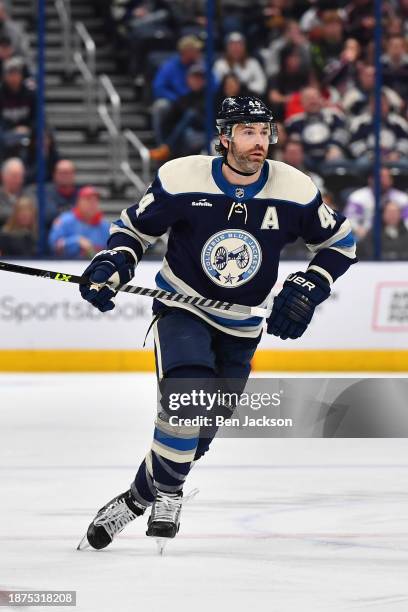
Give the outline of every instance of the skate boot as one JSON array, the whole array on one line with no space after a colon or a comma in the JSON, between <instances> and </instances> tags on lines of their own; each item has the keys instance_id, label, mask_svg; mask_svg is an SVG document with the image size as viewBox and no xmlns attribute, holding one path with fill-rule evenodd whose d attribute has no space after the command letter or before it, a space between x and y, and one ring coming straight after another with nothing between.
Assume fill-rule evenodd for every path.
<instances>
[{"instance_id":1,"label":"skate boot","mask_svg":"<svg viewBox=\"0 0 408 612\"><path fill-rule=\"evenodd\" d=\"M166 493L157 489L157 495L151 510L151 514L148 521L148 527L146 535L158 538L174 538L178 532L180 525L180 518L183 496L183 492L173 493Z\"/></svg>"},{"instance_id":2,"label":"skate boot","mask_svg":"<svg viewBox=\"0 0 408 612\"><path fill-rule=\"evenodd\" d=\"M90 546L95 549L102 549L109 545L117 534L123 530L125 526L137 517L142 515L146 508L138 503L132 498L130 489L114 498L99 510L96 516L89 526L86 534L82 539L77 548L81 550Z\"/></svg>"}]
</instances>

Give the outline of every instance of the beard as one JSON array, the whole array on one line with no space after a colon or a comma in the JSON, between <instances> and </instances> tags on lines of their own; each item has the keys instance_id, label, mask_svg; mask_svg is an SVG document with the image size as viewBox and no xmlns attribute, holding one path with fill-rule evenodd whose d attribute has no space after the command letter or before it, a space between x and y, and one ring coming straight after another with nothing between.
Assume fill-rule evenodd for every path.
<instances>
[{"instance_id":1,"label":"beard","mask_svg":"<svg viewBox=\"0 0 408 612\"><path fill-rule=\"evenodd\" d=\"M233 141L231 141L230 152L236 168L244 172L249 172L256 173L263 165L268 153L268 149L265 150L260 147L256 147L249 151L245 151L239 150ZM256 157L252 157L255 152L260 155Z\"/></svg>"}]
</instances>

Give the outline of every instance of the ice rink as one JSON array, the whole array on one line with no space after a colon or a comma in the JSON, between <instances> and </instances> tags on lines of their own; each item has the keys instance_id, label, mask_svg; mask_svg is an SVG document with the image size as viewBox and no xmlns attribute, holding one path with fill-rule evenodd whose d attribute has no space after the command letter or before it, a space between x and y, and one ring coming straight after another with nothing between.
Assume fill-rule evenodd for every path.
<instances>
[{"instance_id":1,"label":"ice rink","mask_svg":"<svg viewBox=\"0 0 408 612\"><path fill-rule=\"evenodd\" d=\"M127 489L150 443L155 407L155 383L153 375L103 375L0 375L0 590L76 590L78 611L163 612L212 611L330 612L340 610L372 610L376 612L406 612L408 608L408 441L404 439L217 439L204 459L192 470L185 489L200 488L198 496L183 508L180 535L168 544L164 557L158 556L154 541L145 537L146 517L136 520L105 551L75 550L96 510L117 494Z\"/></svg>"}]
</instances>

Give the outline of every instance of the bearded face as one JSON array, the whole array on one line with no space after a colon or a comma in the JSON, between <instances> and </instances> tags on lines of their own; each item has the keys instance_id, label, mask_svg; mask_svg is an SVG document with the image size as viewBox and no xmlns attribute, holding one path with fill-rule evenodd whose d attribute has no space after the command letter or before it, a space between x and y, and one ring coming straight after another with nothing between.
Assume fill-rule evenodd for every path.
<instances>
[{"instance_id":1,"label":"bearded face","mask_svg":"<svg viewBox=\"0 0 408 612\"><path fill-rule=\"evenodd\" d=\"M231 165L242 171L251 173L259 170L262 166L267 156L268 152L270 133L270 125L263 123L254 123L250 124L238 124L233 126L231 138L227 141L226 145L228 149L228 160Z\"/></svg>"}]
</instances>

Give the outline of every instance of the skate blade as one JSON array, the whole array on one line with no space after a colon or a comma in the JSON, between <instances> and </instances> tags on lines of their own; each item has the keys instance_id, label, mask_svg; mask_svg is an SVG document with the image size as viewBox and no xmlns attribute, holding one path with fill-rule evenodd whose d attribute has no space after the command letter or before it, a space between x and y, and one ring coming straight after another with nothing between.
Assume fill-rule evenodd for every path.
<instances>
[{"instance_id":1,"label":"skate blade","mask_svg":"<svg viewBox=\"0 0 408 612\"><path fill-rule=\"evenodd\" d=\"M183 497L183 504L187 503L193 500L199 492L200 492L198 488L194 488L194 489L190 491L187 495Z\"/></svg>"},{"instance_id":2,"label":"skate blade","mask_svg":"<svg viewBox=\"0 0 408 612\"><path fill-rule=\"evenodd\" d=\"M158 552L160 556L163 556L165 548L168 542L168 541L173 538L157 537L155 539L157 544ZM183 500L183 504L189 502L194 499L197 494L199 493L199 489L198 488L194 488L188 495L184 496Z\"/></svg>"},{"instance_id":3,"label":"skate blade","mask_svg":"<svg viewBox=\"0 0 408 612\"><path fill-rule=\"evenodd\" d=\"M90 548L90 545L87 538L87 535L85 535L81 540L78 545L77 548L77 550L83 550L87 548Z\"/></svg>"},{"instance_id":4,"label":"skate blade","mask_svg":"<svg viewBox=\"0 0 408 612\"><path fill-rule=\"evenodd\" d=\"M156 538L157 549L158 547L158 552L160 556L163 556L165 548L168 542L169 538L159 537Z\"/></svg>"}]
</instances>

